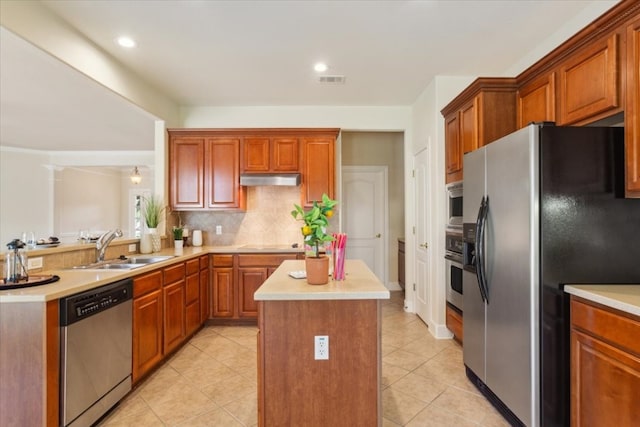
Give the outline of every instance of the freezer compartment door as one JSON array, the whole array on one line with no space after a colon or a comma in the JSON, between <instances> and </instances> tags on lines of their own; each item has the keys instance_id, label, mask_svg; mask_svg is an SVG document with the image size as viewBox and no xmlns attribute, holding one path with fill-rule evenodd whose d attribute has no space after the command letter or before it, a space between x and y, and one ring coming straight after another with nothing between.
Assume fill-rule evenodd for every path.
<instances>
[{"instance_id":1,"label":"freezer compartment door","mask_svg":"<svg viewBox=\"0 0 640 427\"><path fill-rule=\"evenodd\" d=\"M482 298L476 274L463 269L463 312L464 316L463 327L464 344L463 347L463 356L464 364L470 369L484 382L485 378L485 306Z\"/></svg>"}]
</instances>

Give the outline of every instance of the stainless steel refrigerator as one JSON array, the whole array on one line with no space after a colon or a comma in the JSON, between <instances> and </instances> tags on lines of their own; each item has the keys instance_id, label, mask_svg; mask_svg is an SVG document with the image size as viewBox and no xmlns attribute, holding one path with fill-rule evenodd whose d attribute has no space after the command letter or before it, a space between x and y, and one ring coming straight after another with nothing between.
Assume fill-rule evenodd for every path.
<instances>
[{"instance_id":1,"label":"stainless steel refrigerator","mask_svg":"<svg viewBox=\"0 0 640 427\"><path fill-rule=\"evenodd\" d=\"M468 377L513 425L569 426L569 299L562 289L567 283L640 283L640 255L636 247L640 237L640 199L624 199L624 146L623 128L557 127L549 123L531 125L464 156L463 223L464 252L463 295L464 362Z\"/></svg>"}]
</instances>

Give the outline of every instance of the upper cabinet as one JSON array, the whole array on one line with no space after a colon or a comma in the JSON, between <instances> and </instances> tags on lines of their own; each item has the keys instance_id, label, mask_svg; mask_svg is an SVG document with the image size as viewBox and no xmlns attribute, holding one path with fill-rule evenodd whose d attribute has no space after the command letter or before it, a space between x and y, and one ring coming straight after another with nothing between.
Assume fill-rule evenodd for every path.
<instances>
[{"instance_id":1,"label":"upper cabinet","mask_svg":"<svg viewBox=\"0 0 640 427\"><path fill-rule=\"evenodd\" d=\"M278 137L257 136L253 137L245 137L242 142L241 169L241 173L267 173L271 172L280 173L295 173L300 172L300 148L299 139L295 137Z\"/></svg>"},{"instance_id":2,"label":"upper cabinet","mask_svg":"<svg viewBox=\"0 0 640 427\"><path fill-rule=\"evenodd\" d=\"M187 130L170 130L169 153L169 184L171 208L175 210L243 210L246 198L243 190L239 183L240 138L214 137L196 132L191 133Z\"/></svg>"},{"instance_id":3,"label":"upper cabinet","mask_svg":"<svg viewBox=\"0 0 640 427\"><path fill-rule=\"evenodd\" d=\"M532 122L550 121L562 125L583 126L600 122L617 124L624 121L625 133L626 196L640 198L640 65L639 29L640 3L636 0L622 0L600 17L513 79L498 79L480 78L475 81L442 110L445 121L445 166L447 183L462 179L462 157L465 152L471 151ZM515 122L511 122L511 111L515 111ZM497 92L496 85L504 87ZM511 89L516 95L511 98Z\"/></svg>"},{"instance_id":4,"label":"upper cabinet","mask_svg":"<svg viewBox=\"0 0 640 427\"><path fill-rule=\"evenodd\" d=\"M445 133L446 183L458 181L463 178L462 163L462 156L466 153L474 150L510 133L516 129L516 117L515 104L516 90L515 79L509 78L482 78L477 80L443 109L442 113L445 119Z\"/></svg>"},{"instance_id":5,"label":"upper cabinet","mask_svg":"<svg viewBox=\"0 0 640 427\"><path fill-rule=\"evenodd\" d=\"M627 53L626 73L627 77L626 103L625 110L625 135L626 147L625 151L626 167L626 196L640 198L640 18L634 21L628 26L626 35Z\"/></svg>"},{"instance_id":6,"label":"upper cabinet","mask_svg":"<svg viewBox=\"0 0 640 427\"><path fill-rule=\"evenodd\" d=\"M333 128L305 129L169 129L169 185L171 210L245 210L246 190L240 183L240 173L301 173L301 205L310 206L314 200L321 200L323 192L333 198L335 191L335 145L339 129Z\"/></svg>"},{"instance_id":7,"label":"upper cabinet","mask_svg":"<svg viewBox=\"0 0 640 427\"><path fill-rule=\"evenodd\" d=\"M610 115L620 111L620 64L618 50L618 34L614 33L588 45L568 58L558 68L559 81L558 102L559 106L558 125L569 125L600 116L604 113Z\"/></svg>"},{"instance_id":8,"label":"upper cabinet","mask_svg":"<svg viewBox=\"0 0 640 427\"><path fill-rule=\"evenodd\" d=\"M314 201L321 201L324 193L333 199L335 186L335 146L336 134L330 134L323 136L318 136L302 138L302 146L303 158L302 165L303 169L302 176L302 204L307 207L312 205Z\"/></svg>"},{"instance_id":9,"label":"upper cabinet","mask_svg":"<svg viewBox=\"0 0 640 427\"><path fill-rule=\"evenodd\" d=\"M555 72L550 72L536 78L532 81L521 85L517 94L517 122L518 128L522 128L533 122L549 121L556 122L555 103Z\"/></svg>"}]
</instances>

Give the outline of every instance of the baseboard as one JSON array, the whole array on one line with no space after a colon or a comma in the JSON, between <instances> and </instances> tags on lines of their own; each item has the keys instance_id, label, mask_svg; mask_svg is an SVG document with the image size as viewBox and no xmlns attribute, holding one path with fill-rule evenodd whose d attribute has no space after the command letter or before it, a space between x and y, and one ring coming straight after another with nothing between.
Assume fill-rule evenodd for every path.
<instances>
[{"instance_id":1,"label":"baseboard","mask_svg":"<svg viewBox=\"0 0 640 427\"><path fill-rule=\"evenodd\" d=\"M453 337L453 333L447 328L445 324L433 324L429 327L434 326L431 329L433 332L434 337L438 339L452 339Z\"/></svg>"}]
</instances>

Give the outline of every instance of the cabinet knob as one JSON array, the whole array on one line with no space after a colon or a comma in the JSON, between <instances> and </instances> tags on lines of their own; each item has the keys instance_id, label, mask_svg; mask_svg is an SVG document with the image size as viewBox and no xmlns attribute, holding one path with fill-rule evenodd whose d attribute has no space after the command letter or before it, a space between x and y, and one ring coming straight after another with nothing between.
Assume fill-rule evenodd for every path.
<instances>
[{"instance_id":1,"label":"cabinet knob","mask_svg":"<svg viewBox=\"0 0 640 427\"><path fill-rule=\"evenodd\" d=\"M428 248L428 244L426 243L422 243L424 244L420 244L419 246L424 248L426 249Z\"/></svg>"},{"instance_id":2,"label":"cabinet knob","mask_svg":"<svg viewBox=\"0 0 640 427\"><path fill-rule=\"evenodd\" d=\"M379 233L378 234L377 233L375 237L377 238L380 238L381 236L381 234Z\"/></svg>"}]
</instances>

